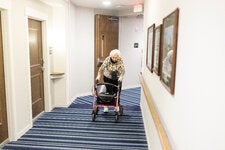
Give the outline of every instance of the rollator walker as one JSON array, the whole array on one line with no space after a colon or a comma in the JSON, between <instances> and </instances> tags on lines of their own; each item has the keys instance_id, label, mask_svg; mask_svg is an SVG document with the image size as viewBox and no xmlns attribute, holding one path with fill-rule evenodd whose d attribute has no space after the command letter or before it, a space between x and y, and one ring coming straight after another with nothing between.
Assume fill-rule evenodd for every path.
<instances>
[{"instance_id":1,"label":"rollator walker","mask_svg":"<svg viewBox=\"0 0 225 150\"><path fill-rule=\"evenodd\" d=\"M94 86L94 92L93 90L94 97L93 104L92 117L92 121L96 121L95 120L101 107L105 107L105 106L109 107L113 107L114 108L115 116L115 122L118 122L119 118L119 116L123 115L123 108L120 104L120 99L121 87L122 83L120 82L119 81L118 86L113 84L104 82L105 83L99 83L97 80L96 83Z\"/></svg>"}]
</instances>

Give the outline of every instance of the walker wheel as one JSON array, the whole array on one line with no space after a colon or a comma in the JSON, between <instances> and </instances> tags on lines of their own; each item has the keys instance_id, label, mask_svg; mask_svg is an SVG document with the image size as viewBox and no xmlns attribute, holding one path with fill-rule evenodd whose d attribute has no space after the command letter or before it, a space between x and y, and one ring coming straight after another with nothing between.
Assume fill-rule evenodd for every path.
<instances>
[{"instance_id":1,"label":"walker wheel","mask_svg":"<svg viewBox=\"0 0 225 150\"><path fill-rule=\"evenodd\" d=\"M96 108L95 110L92 110L92 121L95 121L96 116L97 112Z\"/></svg>"},{"instance_id":2,"label":"walker wheel","mask_svg":"<svg viewBox=\"0 0 225 150\"><path fill-rule=\"evenodd\" d=\"M115 119L116 124L117 123L119 119L119 116L116 112Z\"/></svg>"},{"instance_id":3,"label":"walker wheel","mask_svg":"<svg viewBox=\"0 0 225 150\"><path fill-rule=\"evenodd\" d=\"M99 107L96 107L95 111L96 115L97 115L99 111Z\"/></svg>"},{"instance_id":4,"label":"walker wheel","mask_svg":"<svg viewBox=\"0 0 225 150\"><path fill-rule=\"evenodd\" d=\"M92 115L92 121L95 121L96 115L94 112Z\"/></svg>"},{"instance_id":5,"label":"walker wheel","mask_svg":"<svg viewBox=\"0 0 225 150\"><path fill-rule=\"evenodd\" d=\"M122 115L123 115L123 107L121 106L119 106L119 114Z\"/></svg>"}]
</instances>

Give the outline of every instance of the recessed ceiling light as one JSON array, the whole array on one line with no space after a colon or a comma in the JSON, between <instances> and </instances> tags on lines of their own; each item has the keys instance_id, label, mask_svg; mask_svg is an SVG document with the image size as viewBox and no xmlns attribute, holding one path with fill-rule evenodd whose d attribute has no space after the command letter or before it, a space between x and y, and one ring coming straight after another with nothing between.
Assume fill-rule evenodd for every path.
<instances>
[{"instance_id":1,"label":"recessed ceiling light","mask_svg":"<svg viewBox=\"0 0 225 150\"><path fill-rule=\"evenodd\" d=\"M102 4L106 6L108 6L112 3L109 1L103 1Z\"/></svg>"}]
</instances>

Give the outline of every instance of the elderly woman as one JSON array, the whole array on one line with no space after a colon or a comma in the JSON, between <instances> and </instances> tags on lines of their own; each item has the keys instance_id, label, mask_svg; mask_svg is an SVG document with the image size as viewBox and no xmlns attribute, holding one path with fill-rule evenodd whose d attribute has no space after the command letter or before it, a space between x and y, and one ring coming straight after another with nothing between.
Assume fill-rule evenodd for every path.
<instances>
[{"instance_id":1,"label":"elderly woman","mask_svg":"<svg viewBox=\"0 0 225 150\"><path fill-rule=\"evenodd\" d=\"M122 82L124 74L125 74L125 70L124 65L122 60L120 51L117 49L115 49L111 51L109 56L105 59L103 63L99 69L98 74L96 78L96 80L100 80L102 74L103 72L103 78L104 82L109 83L116 85L118 85L120 81L121 82ZM104 109L104 112L108 112L108 108L106 106ZM109 92L116 92L116 89L110 89L111 90L113 90Z\"/></svg>"}]
</instances>

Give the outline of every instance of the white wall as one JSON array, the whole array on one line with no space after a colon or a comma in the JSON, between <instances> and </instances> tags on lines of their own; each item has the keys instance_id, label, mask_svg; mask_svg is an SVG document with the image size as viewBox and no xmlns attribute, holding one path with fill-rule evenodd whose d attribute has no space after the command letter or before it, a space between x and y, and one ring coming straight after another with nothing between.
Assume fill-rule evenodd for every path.
<instances>
[{"instance_id":1,"label":"white wall","mask_svg":"<svg viewBox=\"0 0 225 150\"><path fill-rule=\"evenodd\" d=\"M141 16L129 16L125 17L120 17L119 26L119 50L121 50L122 55L125 67L125 74L123 82L123 88L127 88L140 86L139 81L139 76L138 76L141 71L141 59L143 48L143 17ZM134 48L134 43L138 43L139 44L138 48Z\"/></svg>"},{"instance_id":2,"label":"white wall","mask_svg":"<svg viewBox=\"0 0 225 150\"><path fill-rule=\"evenodd\" d=\"M70 51L69 49L70 56L72 56L76 57L75 54L76 45L73 39L75 39L76 35L75 33L76 33L75 27L76 25L76 7L74 5L70 5L70 33L71 31L70 38L69 46ZM74 84L76 80L75 81L76 77L76 70L73 66L72 64L77 64L74 62L76 62L74 58L72 57L70 57L69 61L68 65L69 63L69 75L68 77L70 82L69 83L69 98L71 102L73 100L75 95L76 95L76 91L74 89L76 88L76 84Z\"/></svg>"},{"instance_id":3,"label":"white wall","mask_svg":"<svg viewBox=\"0 0 225 150\"><path fill-rule=\"evenodd\" d=\"M31 100L30 77L30 66L29 53L28 30L28 17L32 17L40 20L44 20L43 17L48 18L50 9L49 7L38 1L30 0L13 1L9 0L1 0L0 3L2 17L3 31L3 42L4 62L6 81L6 91L7 113L9 137L10 140L15 140L27 131L32 125L32 115ZM42 45L46 45L42 49L46 50L47 41L44 41ZM45 30L49 27L45 24L43 29ZM50 98L48 93L46 93L46 98ZM31 16L31 9L34 12ZM45 60L48 56L44 56ZM49 83L47 81L46 85ZM48 85L44 87L49 87ZM46 55L46 52L43 53ZM47 31L44 32L47 33ZM45 69L48 70L48 68Z\"/></svg>"},{"instance_id":4,"label":"white wall","mask_svg":"<svg viewBox=\"0 0 225 150\"><path fill-rule=\"evenodd\" d=\"M159 0L146 0L144 9L145 34L147 33L147 29L151 24L156 23L156 25L162 24L162 19L173 11L178 7L180 9L178 35L177 61L176 68L175 95L171 95L162 85L159 80L158 76L151 74L145 66L143 68L143 75L146 81L156 107L162 122L165 128L172 146L172 150L210 150L214 149L219 150L224 150L225 146L224 142L225 136L225 122L222 118L225 113L224 104L225 106L225 96L223 91L225 80L224 76L225 74L224 66L225 62L225 46L223 41L225 32L225 2L221 0L217 1L216 3L212 1L198 1L182 0L184 1L174 0L167 1ZM150 148L153 150L159 150L151 147L151 141L153 144L157 136L156 136L150 140ZM144 51L146 48L146 37L145 40L145 46ZM144 113L147 117L150 114ZM150 137L151 132L148 132Z\"/></svg>"},{"instance_id":5,"label":"white wall","mask_svg":"<svg viewBox=\"0 0 225 150\"><path fill-rule=\"evenodd\" d=\"M77 7L73 6L71 10L71 22L72 20L71 30L73 33L71 41L70 60L70 84L70 97L71 101L75 99L78 96L84 95L91 94L93 85L94 77L94 10L89 8Z\"/></svg>"},{"instance_id":6,"label":"white wall","mask_svg":"<svg viewBox=\"0 0 225 150\"><path fill-rule=\"evenodd\" d=\"M26 27L25 13L24 15L25 10L25 6L20 4L18 1L14 1L11 6L12 8L11 23L17 25L17 28L12 28L12 46L13 54L12 52L13 64L12 62L14 73L13 78L15 86L14 88L13 86L15 93L15 99L14 103L16 112L15 115L16 122L15 126L16 137L20 134L24 132L24 129L28 128L31 122L31 103L30 82L30 78L29 76L30 72L29 68L30 64L29 59L29 52L26 45L27 41L27 34L26 34L28 29L24 28ZM22 3L25 4L25 1L23 0ZM23 92L26 91L28 92Z\"/></svg>"},{"instance_id":7,"label":"white wall","mask_svg":"<svg viewBox=\"0 0 225 150\"><path fill-rule=\"evenodd\" d=\"M67 106L71 103L69 102L68 87L68 82L69 70L67 66L68 66L69 61L68 56L69 58L69 42L70 36L69 38L70 33L69 28L69 4L65 2L61 1L62 2L57 4L59 5L53 6L52 7L52 30L51 39L51 43L50 47L52 47L52 52L51 57L52 55L51 66L51 73L55 72L64 73L66 74L62 76L62 78L55 79L51 81L52 88L52 103L54 107L58 107Z\"/></svg>"}]
</instances>

